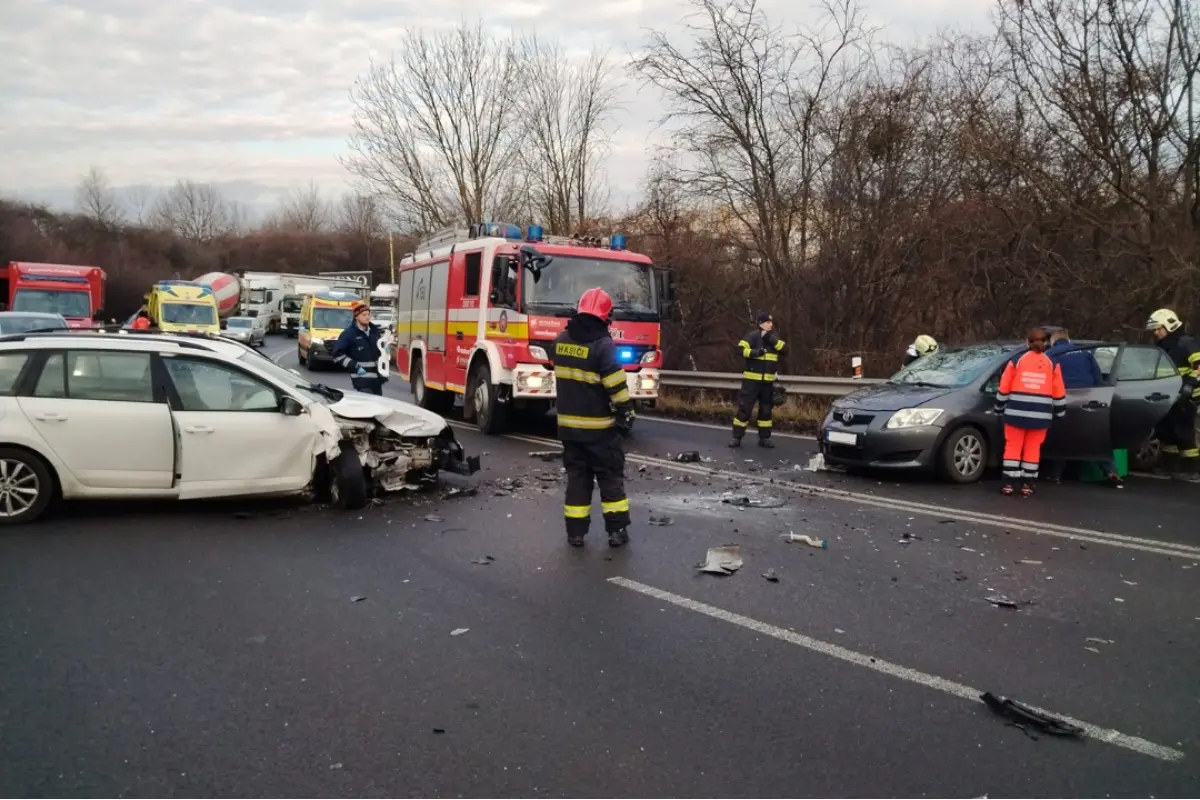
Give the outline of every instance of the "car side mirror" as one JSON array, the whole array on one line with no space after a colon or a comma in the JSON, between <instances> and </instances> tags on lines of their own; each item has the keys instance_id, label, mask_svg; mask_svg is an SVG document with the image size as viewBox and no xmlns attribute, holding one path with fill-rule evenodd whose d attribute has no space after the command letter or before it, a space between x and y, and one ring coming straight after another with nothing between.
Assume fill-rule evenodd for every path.
<instances>
[{"instance_id":1,"label":"car side mirror","mask_svg":"<svg viewBox=\"0 0 1200 800\"><path fill-rule=\"evenodd\" d=\"M301 415L303 411L303 405L295 399L289 396L283 396L279 402L279 412L287 416L296 417Z\"/></svg>"}]
</instances>

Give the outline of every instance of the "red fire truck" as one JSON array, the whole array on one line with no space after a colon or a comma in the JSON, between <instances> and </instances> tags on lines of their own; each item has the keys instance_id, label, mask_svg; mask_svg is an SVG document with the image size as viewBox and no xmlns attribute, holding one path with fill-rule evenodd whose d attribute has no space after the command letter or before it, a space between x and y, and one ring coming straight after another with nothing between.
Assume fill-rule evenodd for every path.
<instances>
[{"instance_id":1,"label":"red fire truck","mask_svg":"<svg viewBox=\"0 0 1200 800\"><path fill-rule=\"evenodd\" d=\"M71 328L90 328L94 318L102 314L106 287L106 274L101 268L96 267L20 262L10 262L0 274L0 298L7 302L6 310L62 314Z\"/></svg>"},{"instance_id":2,"label":"red fire truck","mask_svg":"<svg viewBox=\"0 0 1200 800\"><path fill-rule=\"evenodd\" d=\"M553 340L563 330L583 291L598 286L612 295L614 306L611 333L627 370L630 395L642 405L652 405L658 396L661 363L660 322L675 313L674 281L671 271L654 267L650 258L625 250L625 237L617 233L608 238L576 239L543 235L543 228L533 224L524 231L509 223L478 223L466 229L446 229L423 242L398 265L398 303L396 331L396 369L410 383L416 402L429 410L444 411L461 401L464 418L486 433L503 432L510 409L546 412L552 407L556 392L550 355Z\"/></svg>"}]
</instances>

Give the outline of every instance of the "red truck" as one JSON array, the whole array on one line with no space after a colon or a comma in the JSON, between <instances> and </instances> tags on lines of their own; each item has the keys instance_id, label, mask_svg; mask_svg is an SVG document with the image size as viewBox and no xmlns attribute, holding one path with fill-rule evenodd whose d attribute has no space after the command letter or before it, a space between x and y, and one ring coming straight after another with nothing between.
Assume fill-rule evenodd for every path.
<instances>
[{"instance_id":1,"label":"red truck","mask_svg":"<svg viewBox=\"0 0 1200 800\"><path fill-rule=\"evenodd\" d=\"M0 276L0 299L7 302L5 310L61 314L71 328L90 328L94 318L102 316L106 285L106 273L98 267L18 262L10 262Z\"/></svg>"}]
</instances>

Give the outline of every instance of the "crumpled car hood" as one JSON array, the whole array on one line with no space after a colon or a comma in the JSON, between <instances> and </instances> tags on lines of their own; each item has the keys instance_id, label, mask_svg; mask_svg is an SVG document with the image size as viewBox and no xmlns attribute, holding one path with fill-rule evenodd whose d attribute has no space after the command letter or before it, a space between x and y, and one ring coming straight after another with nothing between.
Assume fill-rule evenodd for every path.
<instances>
[{"instance_id":1,"label":"crumpled car hood","mask_svg":"<svg viewBox=\"0 0 1200 800\"><path fill-rule=\"evenodd\" d=\"M447 425L446 420L440 415L410 403L386 397L355 392L347 392L341 400L327 407L336 416L354 420L375 420L398 434L405 436L437 436Z\"/></svg>"}]
</instances>

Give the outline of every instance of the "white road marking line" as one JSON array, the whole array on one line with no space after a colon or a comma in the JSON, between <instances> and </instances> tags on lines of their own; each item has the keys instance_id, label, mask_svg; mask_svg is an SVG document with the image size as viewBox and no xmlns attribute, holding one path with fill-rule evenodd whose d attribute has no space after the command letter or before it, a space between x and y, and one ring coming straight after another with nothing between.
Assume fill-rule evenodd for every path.
<instances>
[{"instance_id":1,"label":"white road marking line","mask_svg":"<svg viewBox=\"0 0 1200 800\"><path fill-rule=\"evenodd\" d=\"M611 577L608 582L690 611L804 648L808 650L973 702L980 702L981 690L861 653L836 644L826 642L622 577ZM1182 760L1185 755L1182 751L1043 709L1035 708L1040 712L1049 714L1081 728L1087 737L1144 755L1170 762Z\"/></svg>"},{"instance_id":2,"label":"white road marking line","mask_svg":"<svg viewBox=\"0 0 1200 800\"><path fill-rule=\"evenodd\" d=\"M683 464L629 452L626 456L627 461L707 477L720 477L746 484L753 484L789 492L814 494L833 499L890 510L943 518L1017 531L1170 556L1200 559L1200 547L1036 521L873 495L784 479L778 479L690 464ZM562 447L558 440L519 434L507 434L504 438L545 446ZM450 425L466 430L474 430L473 426L451 421Z\"/></svg>"}]
</instances>

